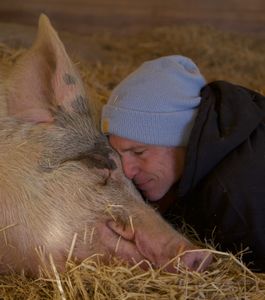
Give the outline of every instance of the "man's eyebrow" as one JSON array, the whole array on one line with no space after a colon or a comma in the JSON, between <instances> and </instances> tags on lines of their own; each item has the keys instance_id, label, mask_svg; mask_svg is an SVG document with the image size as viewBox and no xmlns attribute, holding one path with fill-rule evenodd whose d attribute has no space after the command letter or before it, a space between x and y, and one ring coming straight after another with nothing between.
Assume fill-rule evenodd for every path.
<instances>
[{"instance_id":1,"label":"man's eyebrow","mask_svg":"<svg viewBox=\"0 0 265 300\"><path fill-rule=\"evenodd\" d=\"M132 151L138 150L142 148L143 148L145 147L140 145L138 146L130 146L126 148L120 149L120 152L123 153L129 152Z\"/></svg>"}]
</instances>

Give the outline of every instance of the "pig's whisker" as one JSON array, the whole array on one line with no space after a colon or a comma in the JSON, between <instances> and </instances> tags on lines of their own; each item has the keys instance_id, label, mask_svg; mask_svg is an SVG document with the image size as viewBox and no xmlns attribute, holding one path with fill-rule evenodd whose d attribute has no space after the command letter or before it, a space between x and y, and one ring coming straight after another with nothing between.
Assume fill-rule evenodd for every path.
<instances>
[{"instance_id":1,"label":"pig's whisker","mask_svg":"<svg viewBox=\"0 0 265 300\"><path fill-rule=\"evenodd\" d=\"M19 148L27 143L27 141L23 141L25 142L19 144L16 148Z\"/></svg>"},{"instance_id":2,"label":"pig's whisker","mask_svg":"<svg viewBox=\"0 0 265 300\"><path fill-rule=\"evenodd\" d=\"M135 233L133 222L132 216L129 216L129 220L130 224L133 234Z\"/></svg>"},{"instance_id":3,"label":"pig's whisker","mask_svg":"<svg viewBox=\"0 0 265 300\"><path fill-rule=\"evenodd\" d=\"M117 219L112 212L112 209L115 208L122 208L123 206L124 205L114 204L108 204L105 210L105 212L109 213L109 214L116 223Z\"/></svg>"},{"instance_id":4,"label":"pig's whisker","mask_svg":"<svg viewBox=\"0 0 265 300\"><path fill-rule=\"evenodd\" d=\"M45 248L41 246L37 246L36 248L35 246L35 250L40 261L41 265L39 267L39 274L41 275L46 274L46 276L50 278L51 276L51 275L47 266L46 260L45 257Z\"/></svg>"},{"instance_id":5,"label":"pig's whisker","mask_svg":"<svg viewBox=\"0 0 265 300\"><path fill-rule=\"evenodd\" d=\"M11 228L17 225L16 223L12 224L11 224L2 228L0 228L0 232L3 232L4 239L5 243L5 245L7 245L11 247L13 247L13 246L8 244L8 238L7 240L6 230Z\"/></svg>"},{"instance_id":6,"label":"pig's whisker","mask_svg":"<svg viewBox=\"0 0 265 300\"><path fill-rule=\"evenodd\" d=\"M75 233L73 237L69 253L67 259L66 263L69 262L70 258L71 259L73 252L76 242L77 237L77 233Z\"/></svg>"},{"instance_id":7,"label":"pig's whisker","mask_svg":"<svg viewBox=\"0 0 265 300\"><path fill-rule=\"evenodd\" d=\"M109 204L108 207L109 207L113 208L111 207L118 208L116 207L121 208L123 207L123 205L115 204Z\"/></svg>"},{"instance_id":8,"label":"pig's whisker","mask_svg":"<svg viewBox=\"0 0 265 300\"><path fill-rule=\"evenodd\" d=\"M2 228L0 228L0 232L4 231L8 229L17 225L17 223L13 223L15 224L11 224Z\"/></svg>"},{"instance_id":9,"label":"pig's whisker","mask_svg":"<svg viewBox=\"0 0 265 300\"><path fill-rule=\"evenodd\" d=\"M51 254L50 253L49 258L56 280L57 286L62 298L62 300L66 300L65 292L64 292L61 280L60 281L60 277L56 268Z\"/></svg>"},{"instance_id":10,"label":"pig's whisker","mask_svg":"<svg viewBox=\"0 0 265 300\"><path fill-rule=\"evenodd\" d=\"M89 243L92 244L93 239L95 230L95 227L93 227L91 231Z\"/></svg>"},{"instance_id":11,"label":"pig's whisker","mask_svg":"<svg viewBox=\"0 0 265 300\"><path fill-rule=\"evenodd\" d=\"M116 244L115 249L115 253L117 253L119 246L121 238L121 236L119 236L119 237Z\"/></svg>"},{"instance_id":12,"label":"pig's whisker","mask_svg":"<svg viewBox=\"0 0 265 300\"><path fill-rule=\"evenodd\" d=\"M86 223L85 227L83 240L84 244L86 244L87 238L87 225Z\"/></svg>"}]
</instances>

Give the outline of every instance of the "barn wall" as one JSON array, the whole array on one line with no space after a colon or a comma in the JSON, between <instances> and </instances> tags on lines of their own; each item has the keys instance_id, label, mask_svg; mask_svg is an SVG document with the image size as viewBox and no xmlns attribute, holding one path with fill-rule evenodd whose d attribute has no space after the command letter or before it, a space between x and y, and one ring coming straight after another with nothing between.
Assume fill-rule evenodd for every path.
<instances>
[{"instance_id":1,"label":"barn wall","mask_svg":"<svg viewBox=\"0 0 265 300\"><path fill-rule=\"evenodd\" d=\"M261 0L199 0L163 0L67 0L0 0L0 22L15 22L30 25L36 25L39 14L44 11L49 16L58 29L82 33L109 28L107 29L116 30L150 26L193 23L200 24L209 24L221 28L240 31L248 33L265 34L265 1Z\"/></svg>"}]
</instances>

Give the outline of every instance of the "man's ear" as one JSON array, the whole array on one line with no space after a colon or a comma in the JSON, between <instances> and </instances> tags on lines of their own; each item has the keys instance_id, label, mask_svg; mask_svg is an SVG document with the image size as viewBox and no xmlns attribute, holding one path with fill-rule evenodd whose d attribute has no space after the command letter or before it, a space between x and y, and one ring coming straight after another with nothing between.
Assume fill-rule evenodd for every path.
<instances>
[{"instance_id":1,"label":"man's ear","mask_svg":"<svg viewBox=\"0 0 265 300\"><path fill-rule=\"evenodd\" d=\"M72 103L77 99L86 99L85 90L82 81L78 72L68 56L62 43L47 17L42 14L39 19L39 24L37 37L33 45L17 63L12 72L8 81L7 90L7 99L8 115L16 117L25 121L40 122L52 122L54 113L58 106L62 106L67 112L73 110Z\"/></svg>"}]
</instances>

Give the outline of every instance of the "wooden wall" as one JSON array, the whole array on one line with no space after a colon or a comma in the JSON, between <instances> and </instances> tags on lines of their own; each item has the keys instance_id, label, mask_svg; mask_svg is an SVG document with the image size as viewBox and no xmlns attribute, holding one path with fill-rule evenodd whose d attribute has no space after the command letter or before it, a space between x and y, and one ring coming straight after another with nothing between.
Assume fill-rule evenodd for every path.
<instances>
[{"instance_id":1,"label":"wooden wall","mask_svg":"<svg viewBox=\"0 0 265 300\"><path fill-rule=\"evenodd\" d=\"M132 28L161 25L184 24L188 23L203 24L209 24L224 29L257 34L265 35L265 0L153 0L0 0L0 22L13 22L36 26L37 20L40 13L43 12L49 16L58 29L81 33L103 29L116 30L128 30Z\"/></svg>"}]
</instances>

